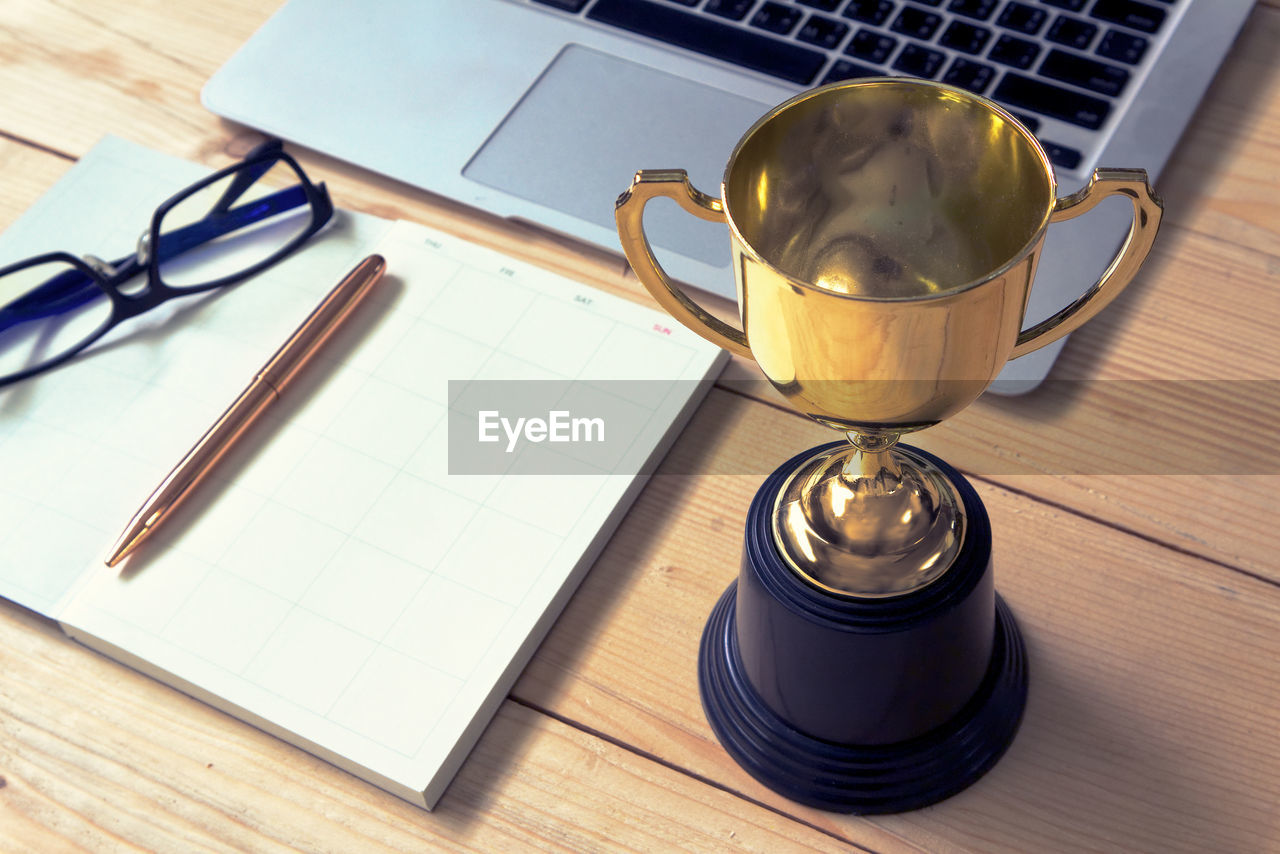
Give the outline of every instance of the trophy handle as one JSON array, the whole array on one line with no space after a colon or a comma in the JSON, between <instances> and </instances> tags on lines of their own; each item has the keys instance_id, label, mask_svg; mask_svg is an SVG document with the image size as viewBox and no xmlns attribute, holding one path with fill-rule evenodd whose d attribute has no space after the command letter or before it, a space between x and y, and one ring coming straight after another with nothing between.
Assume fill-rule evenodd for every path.
<instances>
[{"instance_id":1,"label":"trophy handle","mask_svg":"<svg viewBox=\"0 0 1280 854\"><path fill-rule=\"evenodd\" d=\"M1064 336L1092 318L1116 297L1132 279L1146 258L1152 246L1161 220L1163 208L1162 202L1149 185L1146 171L1142 169L1099 169L1094 171L1087 186L1075 193L1057 200L1050 217L1051 222L1067 220L1087 212L1109 195L1125 195L1133 204L1133 218L1129 233L1115 257L1097 282L1079 298L1055 314L1020 333L1009 358L1015 358L1040 348Z\"/></svg>"},{"instance_id":2,"label":"trophy handle","mask_svg":"<svg viewBox=\"0 0 1280 854\"><path fill-rule=\"evenodd\" d=\"M722 201L701 192L692 186L684 169L670 170L639 170L631 186L619 196L615 208L615 216L623 250L637 276L657 302L679 322L711 342L737 355L753 358L745 334L708 313L681 291L670 279L657 261L643 228L643 213L645 205L654 197L665 196L673 200L686 211L705 220L722 223L726 222Z\"/></svg>"}]
</instances>

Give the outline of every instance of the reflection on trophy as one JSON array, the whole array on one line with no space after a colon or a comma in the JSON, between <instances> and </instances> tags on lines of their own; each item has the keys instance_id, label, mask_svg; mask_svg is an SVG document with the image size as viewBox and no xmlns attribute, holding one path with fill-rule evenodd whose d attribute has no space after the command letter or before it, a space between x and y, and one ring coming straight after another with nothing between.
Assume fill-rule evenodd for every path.
<instances>
[{"instance_id":1,"label":"reflection on trophy","mask_svg":"<svg viewBox=\"0 0 1280 854\"><path fill-rule=\"evenodd\" d=\"M994 591L988 516L974 489L955 470L932 455L899 443L901 434L926 428L960 411L982 393L1008 360L1040 347L1079 327L1118 294L1148 255L1162 214L1142 169L1099 169L1081 192L1059 199L1048 157L1030 132L997 105L961 90L920 80L879 78L838 83L801 94L769 112L746 133L729 158L719 200L695 190L682 170L640 171L615 211L624 251L643 284L675 318L727 350L752 358L793 407L848 437L798 455L774 472L759 489L748 512L742 570L710 615L699 656L699 680L708 720L727 751L756 778L790 798L822 808L857 813L897 812L936 802L969 785L993 765L1014 737L1026 701L1027 671L1023 642L1011 613ZM1026 302L1048 225L1084 213L1113 193L1133 202L1133 226L1112 264L1080 299L1031 328L1022 329ZM691 214L729 225L742 330L712 317L675 286L660 269L642 229L643 206L654 196L669 196Z\"/></svg>"}]
</instances>

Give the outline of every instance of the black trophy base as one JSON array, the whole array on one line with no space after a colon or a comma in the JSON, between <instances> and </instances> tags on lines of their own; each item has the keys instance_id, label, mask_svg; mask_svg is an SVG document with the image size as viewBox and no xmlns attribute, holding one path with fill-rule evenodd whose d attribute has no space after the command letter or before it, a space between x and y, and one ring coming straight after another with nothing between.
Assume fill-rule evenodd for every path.
<instances>
[{"instance_id":1,"label":"black trophy base","mask_svg":"<svg viewBox=\"0 0 1280 854\"><path fill-rule=\"evenodd\" d=\"M773 546L768 516L777 487L809 454L803 454L785 464L761 487L749 513L742 573L715 605L702 637L698 667L702 704L711 727L727 752L752 776L789 799L821 809L854 814L897 813L933 804L963 790L990 769L1010 745L1021 720L1028 691L1025 646L1011 612L995 593L991 579L990 532L985 510L973 489L956 471L930 456L956 484L965 503L968 524L960 555L947 573L920 591L880 599L832 596L804 582L782 560Z\"/></svg>"}]
</instances>

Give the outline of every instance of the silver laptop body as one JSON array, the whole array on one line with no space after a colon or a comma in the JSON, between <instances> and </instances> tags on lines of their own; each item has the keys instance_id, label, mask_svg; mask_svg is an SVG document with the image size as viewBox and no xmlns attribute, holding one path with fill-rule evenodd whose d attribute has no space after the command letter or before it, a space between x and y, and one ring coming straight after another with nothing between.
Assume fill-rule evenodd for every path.
<instances>
[{"instance_id":1,"label":"silver laptop body","mask_svg":"<svg viewBox=\"0 0 1280 854\"><path fill-rule=\"evenodd\" d=\"M1095 49L1114 31L1143 45L1140 62L1118 64L1128 79L1096 130L1022 104L1006 104L1030 123L1043 142L1069 151L1056 166L1061 196L1080 187L1095 166L1143 167L1156 179L1253 4L1250 0L988 0L378 0L289 0L205 85L203 103L222 116L486 211L616 249L612 203L639 168L685 168L698 188L717 195L726 158L741 134L765 111L796 93L850 71L901 74L920 69L919 59L937 59L937 80L971 60L995 70L984 94L997 99L1035 75L1037 64L1023 68L990 60L995 51L1033 41L1038 65L1065 56L1089 72L1098 58L1061 41L1093 25ZM1082 293L1109 261L1127 228L1128 206L1115 199L1087 216L1052 227L1027 311L1028 323L1047 316ZM783 79L775 69L760 71L659 41L645 32L657 28L699 36L723 26L792 43L787 58L814 50L815 23L843 25L843 34L810 80ZM701 289L734 298L726 233L657 203L646 225L669 273ZM1046 375L1063 341L1008 364L995 390L1013 394L1033 388ZM1049 81L1087 104L1109 80L1096 77ZM956 50L957 34L989 31L985 55ZM1164 20L1155 34L1142 17L1122 17L1153 6ZM898 52L876 67L865 57L890 41ZM1001 19L1025 27L1038 18L1037 33L1006 33ZM774 33L779 15L795 19L787 36ZM712 23L683 27L683 15L703 15ZM613 26L621 14L632 30Z\"/></svg>"}]
</instances>

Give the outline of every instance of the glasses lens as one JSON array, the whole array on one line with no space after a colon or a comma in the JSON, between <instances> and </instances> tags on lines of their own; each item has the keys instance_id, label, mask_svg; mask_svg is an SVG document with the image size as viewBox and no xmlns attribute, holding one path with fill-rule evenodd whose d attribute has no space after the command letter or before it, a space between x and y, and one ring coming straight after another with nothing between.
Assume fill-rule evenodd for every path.
<instances>
[{"instance_id":1,"label":"glasses lens","mask_svg":"<svg viewBox=\"0 0 1280 854\"><path fill-rule=\"evenodd\" d=\"M68 262L56 261L29 266L0 277L0 382L15 374L39 368L73 350L95 336L110 320L112 304L95 279Z\"/></svg>"},{"instance_id":2,"label":"glasses lens","mask_svg":"<svg viewBox=\"0 0 1280 854\"><path fill-rule=\"evenodd\" d=\"M157 251L161 281L175 288L195 288L220 281L281 257L310 225L313 217L300 174L288 163L277 160L251 164L185 197L163 216Z\"/></svg>"}]
</instances>

